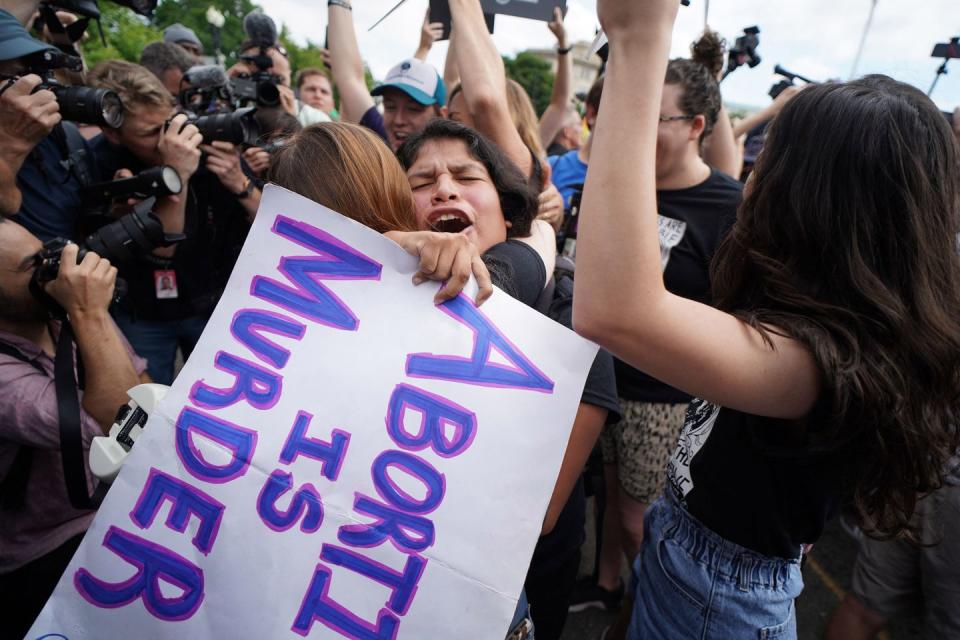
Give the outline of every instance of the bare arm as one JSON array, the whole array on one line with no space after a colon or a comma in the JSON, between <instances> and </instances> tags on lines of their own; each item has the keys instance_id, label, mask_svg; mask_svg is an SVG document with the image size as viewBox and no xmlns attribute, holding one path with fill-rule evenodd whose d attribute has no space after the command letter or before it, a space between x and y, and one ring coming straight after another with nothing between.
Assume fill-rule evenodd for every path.
<instances>
[{"instance_id":1,"label":"bare arm","mask_svg":"<svg viewBox=\"0 0 960 640\"><path fill-rule=\"evenodd\" d=\"M449 94L460 81L459 69L453 43L455 34L451 32L450 36L450 40L444 66L443 77L444 83Z\"/></svg>"},{"instance_id":2,"label":"bare arm","mask_svg":"<svg viewBox=\"0 0 960 640\"><path fill-rule=\"evenodd\" d=\"M107 309L113 294L117 270L106 260L91 252L86 255L80 264L76 264L77 245L70 245L64 248L59 276L45 288L66 310L76 337L76 344L85 365L86 381L82 402L83 409L101 425L105 433L109 430L118 408L127 402L127 390L138 384L139 380L132 361L122 341L118 330Z\"/></svg>"},{"instance_id":3,"label":"bare arm","mask_svg":"<svg viewBox=\"0 0 960 640\"><path fill-rule=\"evenodd\" d=\"M534 249L543 261L548 282L554 271L556 260L557 246L556 235L554 229L546 220L538 219L533 221L530 235L525 237L517 237L515 240L525 243Z\"/></svg>"},{"instance_id":4,"label":"bare arm","mask_svg":"<svg viewBox=\"0 0 960 640\"><path fill-rule=\"evenodd\" d=\"M574 323L578 332L599 342L616 356L665 383L712 402L746 412L780 418L800 418L810 410L818 394L819 379L812 355L796 341L774 336L771 349L757 331L731 315L665 291L661 269L655 182L655 154L660 103L672 28L678 6L678 0L598 0L598 13L610 40L610 53L600 115L596 126L578 236L578 284L574 298Z\"/></svg>"},{"instance_id":5,"label":"bare arm","mask_svg":"<svg viewBox=\"0 0 960 640\"><path fill-rule=\"evenodd\" d=\"M539 121L539 131L541 143L545 149L550 145L564 124L570 104L571 96L572 52L563 53L557 52L557 70L553 84L550 102ZM554 20L547 24L556 37L558 50L567 48L567 40L561 11L558 6L554 10Z\"/></svg>"},{"instance_id":6,"label":"bare arm","mask_svg":"<svg viewBox=\"0 0 960 640\"><path fill-rule=\"evenodd\" d=\"M783 106L799 92L803 87L795 86L784 89L772 103L763 109L749 115L734 126L733 133L735 138L748 133L758 126L770 121L782 110Z\"/></svg>"},{"instance_id":7,"label":"bare arm","mask_svg":"<svg viewBox=\"0 0 960 640\"><path fill-rule=\"evenodd\" d=\"M450 0L454 38L451 46L455 49L460 71L464 98L476 129L491 139L526 176L531 175L533 158L520 137L512 120L508 106L506 92L506 78L503 62L487 30L482 11L478 0Z\"/></svg>"},{"instance_id":8,"label":"bare arm","mask_svg":"<svg viewBox=\"0 0 960 640\"><path fill-rule=\"evenodd\" d=\"M738 180L742 170L742 158L739 152L737 140L734 135L733 126L725 107L721 107L715 127L704 141L702 153L703 160L710 166Z\"/></svg>"},{"instance_id":9,"label":"bare arm","mask_svg":"<svg viewBox=\"0 0 960 640\"><path fill-rule=\"evenodd\" d=\"M599 436L607 417L608 411L595 405L580 403L561 466L560 472L550 500L540 535L545 535L552 531L584 468L596 441Z\"/></svg>"},{"instance_id":10,"label":"bare arm","mask_svg":"<svg viewBox=\"0 0 960 640\"><path fill-rule=\"evenodd\" d=\"M431 23L429 20L429 9L428 9L421 29L419 45L414 55L415 58L425 61L434 42L441 37L443 29L442 23Z\"/></svg>"},{"instance_id":11,"label":"bare arm","mask_svg":"<svg viewBox=\"0 0 960 640\"><path fill-rule=\"evenodd\" d=\"M364 69L360 54L352 18L352 11L341 6L330 4L328 8L328 46L330 54L332 76L340 95L340 108L342 121L357 124L368 110L375 104L366 86Z\"/></svg>"}]
</instances>

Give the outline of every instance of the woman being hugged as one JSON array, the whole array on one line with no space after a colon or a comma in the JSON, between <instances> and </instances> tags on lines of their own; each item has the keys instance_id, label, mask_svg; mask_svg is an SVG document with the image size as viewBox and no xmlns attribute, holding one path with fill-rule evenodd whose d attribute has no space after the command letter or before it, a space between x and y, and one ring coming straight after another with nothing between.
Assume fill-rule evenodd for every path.
<instances>
[{"instance_id":1,"label":"woman being hugged","mask_svg":"<svg viewBox=\"0 0 960 640\"><path fill-rule=\"evenodd\" d=\"M877 537L910 536L909 522L919 496L940 485L946 459L958 445L957 398L960 358L960 269L956 249L960 196L960 165L949 127L935 106L917 89L882 76L806 89L785 107L772 126L733 228L713 259L712 288L719 310L672 294L664 288L657 240L655 155L661 94L677 0L598 0L598 13L611 42L607 76L581 211L574 318L576 328L631 365L696 397L668 471L669 490L647 513L643 545L635 566L637 589L629 636L667 638L796 637L793 601L803 587L799 567L801 545L817 540L825 522L843 501L853 501L862 529Z\"/></svg>"}]
</instances>

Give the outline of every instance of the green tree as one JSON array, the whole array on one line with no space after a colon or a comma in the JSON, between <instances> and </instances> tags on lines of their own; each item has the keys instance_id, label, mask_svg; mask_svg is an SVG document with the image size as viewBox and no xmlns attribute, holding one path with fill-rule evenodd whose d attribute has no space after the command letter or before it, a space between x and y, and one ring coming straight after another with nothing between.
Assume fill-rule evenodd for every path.
<instances>
[{"instance_id":1,"label":"green tree","mask_svg":"<svg viewBox=\"0 0 960 640\"><path fill-rule=\"evenodd\" d=\"M224 14L225 23L220 29L220 50L226 56L228 66L236 61L236 50L246 38L243 28L243 16L260 7L251 0L208 0L199 2L195 0L161 0L155 15L155 23L161 29L174 23L180 23L194 31L203 44L206 55L214 55L212 26L206 21L206 11L212 6Z\"/></svg>"},{"instance_id":2,"label":"green tree","mask_svg":"<svg viewBox=\"0 0 960 640\"><path fill-rule=\"evenodd\" d=\"M526 90L532 101L538 116L542 115L550 101L554 78L550 63L529 52L521 52L515 58L503 57L507 76L520 84Z\"/></svg>"},{"instance_id":3,"label":"green tree","mask_svg":"<svg viewBox=\"0 0 960 640\"><path fill-rule=\"evenodd\" d=\"M107 44L104 45L96 28L91 25L88 29L89 37L82 47L87 67L91 67L101 61L111 59L122 59L138 63L140 53L147 44L162 38L162 33L144 18L135 14L128 9L112 3L102 3L101 8L101 23Z\"/></svg>"}]
</instances>

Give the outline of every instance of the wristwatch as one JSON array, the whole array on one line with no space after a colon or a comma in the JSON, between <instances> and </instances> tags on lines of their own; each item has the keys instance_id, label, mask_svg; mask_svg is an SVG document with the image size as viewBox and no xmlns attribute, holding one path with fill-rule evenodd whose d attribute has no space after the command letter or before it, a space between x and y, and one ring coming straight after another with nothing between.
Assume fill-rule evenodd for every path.
<instances>
[{"instance_id":1,"label":"wristwatch","mask_svg":"<svg viewBox=\"0 0 960 640\"><path fill-rule=\"evenodd\" d=\"M238 199L243 199L247 198L251 195L253 190L255 186L253 182L250 178L246 178L246 184L243 190L235 195Z\"/></svg>"}]
</instances>

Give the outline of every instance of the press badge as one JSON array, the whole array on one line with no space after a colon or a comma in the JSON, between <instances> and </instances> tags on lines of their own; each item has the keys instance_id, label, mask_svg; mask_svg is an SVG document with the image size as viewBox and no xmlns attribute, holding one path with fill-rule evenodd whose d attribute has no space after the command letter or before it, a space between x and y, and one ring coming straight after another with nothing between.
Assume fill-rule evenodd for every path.
<instances>
[{"instance_id":1,"label":"press badge","mask_svg":"<svg viewBox=\"0 0 960 640\"><path fill-rule=\"evenodd\" d=\"M178 292L176 274L174 270L155 270L154 274L155 290L157 299L174 299L178 298Z\"/></svg>"}]
</instances>

